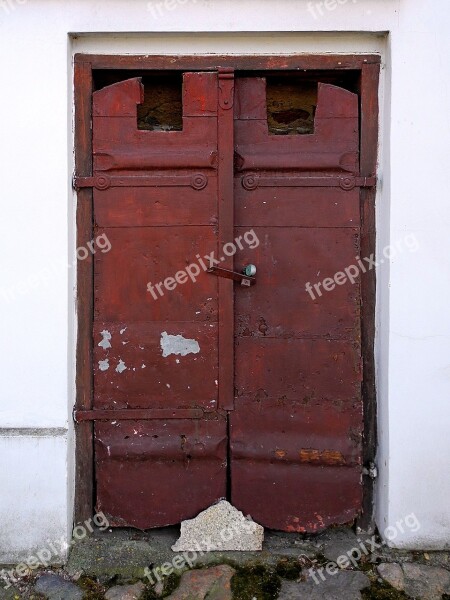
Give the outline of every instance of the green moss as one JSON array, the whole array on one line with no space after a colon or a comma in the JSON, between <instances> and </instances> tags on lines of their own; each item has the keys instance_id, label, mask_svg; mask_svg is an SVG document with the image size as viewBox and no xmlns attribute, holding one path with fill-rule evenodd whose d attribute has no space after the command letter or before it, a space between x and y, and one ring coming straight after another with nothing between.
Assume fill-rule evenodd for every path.
<instances>
[{"instance_id":1,"label":"green moss","mask_svg":"<svg viewBox=\"0 0 450 600\"><path fill-rule=\"evenodd\" d=\"M156 594L154 590L153 586L147 586L142 595L140 600L154 600L159 599L163 597L169 596L179 585L181 577L180 573L173 573L167 577L163 581L164 585L163 592L161 596Z\"/></svg>"},{"instance_id":2,"label":"green moss","mask_svg":"<svg viewBox=\"0 0 450 600\"><path fill-rule=\"evenodd\" d=\"M323 554L319 553L315 556L315 558L316 562L315 567L320 566L325 566L330 562Z\"/></svg>"},{"instance_id":3,"label":"green moss","mask_svg":"<svg viewBox=\"0 0 450 600\"><path fill-rule=\"evenodd\" d=\"M146 588L141 596L141 600L155 600L160 597L154 592L153 588L147 587L149 588Z\"/></svg>"},{"instance_id":4,"label":"green moss","mask_svg":"<svg viewBox=\"0 0 450 600\"><path fill-rule=\"evenodd\" d=\"M278 576L284 579L291 580L297 580L301 577L302 571L302 567L298 561L290 559L282 559L277 563L275 571Z\"/></svg>"},{"instance_id":5,"label":"green moss","mask_svg":"<svg viewBox=\"0 0 450 600\"><path fill-rule=\"evenodd\" d=\"M362 598L364 600L406 600L410 597L403 592L397 590L388 584L384 582L381 583L377 581L372 583L371 587L366 589L361 592Z\"/></svg>"},{"instance_id":6,"label":"green moss","mask_svg":"<svg viewBox=\"0 0 450 600\"><path fill-rule=\"evenodd\" d=\"M370 562L366 560L364 562L362 559L359 563L359 569L367 574L372 574L373 572L374 567L373 563Z\"/></svg>"},{"instance_id":7,"label":"green moss","mask_svg":"<svg viewBox=\"0 0 450 600\"><path fill-rule=\"evenodd\" d=\"M279 577L276 572L276 569L268 568L261 565L254 565L245 567L235 566L236 573L231 580L231 589L234 600L272 600L278 596L281 586L281 582Z\"/></svg>"},{"instance_id":8,"label":"green moss","mask_svg":"<svg viewBox=\"0 0 450 600\"><path fill-rule=\"evenodd\" d=\"M163 597L165 597L171 594L179 585L181 577L181 574L175 572L171 574L166 578L164 585Z\"/></svg>"},{"instance_id":9,"label":"green moss","mask_svg":"<svg viewBox=\"0 0 450 600\"><path fill-rule=\"evenodd\" d=\"M77 582L78 586L84 591L83 600L103 600L105 596L105 588L101 585L94 579L90 577L84 575L79 578Z\"/></svg>"}]
</instances>

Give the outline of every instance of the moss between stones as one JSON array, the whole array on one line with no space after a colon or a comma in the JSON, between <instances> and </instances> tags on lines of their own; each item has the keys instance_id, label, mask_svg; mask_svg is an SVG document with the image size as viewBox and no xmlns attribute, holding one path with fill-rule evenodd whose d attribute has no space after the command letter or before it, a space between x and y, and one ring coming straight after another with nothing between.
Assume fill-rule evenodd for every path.
<instances>
[{"instance_id":1,"label":"moss between stones","mask_svg":"<svg viewBox=\"0 0 450 600\"><path fill-rule=\"evenodd\" d=\"M361 592L362 598L364 600L406 600L411 598L403 592L397 590L390 585L384 582L381 582L376 581L372 583L371 588L367 588Z\"/></svg>"},{"instance_id":2,"label":"moss between stones","mask_svg":"<svg viewBox=\"0 0 450 600\"><path fill-rule=\"evenodd\" d=\"M154 600L166 597L170 595L174 591L178 588L181 578L181 574L177 573L171 573L168 577L164 579L164 587L162 595L157 595L152 586L148 586L144 591L142 597L141 595L141 600Z\"/></svg>"},{"instance_id":3,"label":"moss between stones","mask_svg":"<svg viewBox=\"0 0 450 600\"><path fill-rule=\"evenodd\" d=\"M163 597L165 597L171 594L179 585L181 577L181 574L177 573L171 573L167 578L164 585Z\"/></svg>"},{"instance_id":4,"label":"moss between stones","mask_svg":"<svg viewBox=\"0 0 450 600\"><path fill-rule=\"evenodd\" d=\"M161 597L157 595L152 588L146 588L143 593L141 597L141 600L155 600L157 599Z\"/></svg>"},{"instance_id":5,"label":"moss between stones","mask_svg":"<svg viewBox=\"0 0 450 600\"><path fill-rule=\"evenodd\" d=\"M79 578L80 579L76 582L81 589L84 591L83 600L104 600L105 594L105 588L92 578L84 575Z\"/></svg>"},{"instance_id":6,"label":"moss between stones","mask_svg":"<svg viewBox=\"0 0 450 600\"><path fill-rule=\"evenodd\" d=\"M266 567L262 565L256 565L252 566L235 566L236 573L231 580L231 589L233 596L233 600L272 600L278 596L281 586L281 581L275 569Z\"/></svg>"},{"instance_id":7,"label":"moss between stones","mask_svg":"<svg viewBox=\"0 0 450 600\"><path fill-rule=\"evenodd\" d=\"M298 561L290 559L282 559L277 563L275 571L278 576L285 579L290 580L298 580L302 575L302 567Z\"/></svg>"}]
</instances>

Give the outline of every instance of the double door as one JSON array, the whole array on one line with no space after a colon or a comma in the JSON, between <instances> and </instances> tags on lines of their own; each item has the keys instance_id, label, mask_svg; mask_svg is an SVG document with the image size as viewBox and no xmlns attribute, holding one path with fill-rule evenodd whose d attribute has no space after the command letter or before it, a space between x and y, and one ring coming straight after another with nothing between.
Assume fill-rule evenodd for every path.
<instances>
[{"instance_id":1,"label":"double door","mask_svg":"<svg viewBox=\"0 0 450 600\"><path fill-rule=\"evenodd\" d=\"M183 73L182 131L145 131L137 128L137 106L143 102L143 84L137 77L107 86L93 94L93 172L95 235L108 237L111 250L94 255L94 399L91 417L94 421L97 509L106 512L112 525L150 528L181 522L224 497L265 527L288 531L316 531L331 524L350 522L359 512L361 503L363 407L361 397L360 280L323 285L326 277L333 279L359 256L360 233L358 96L329 83L318 83L313 133L274 135L268 127L266 77L244 76L225 70Z\"/></svg>"}]
</instances>

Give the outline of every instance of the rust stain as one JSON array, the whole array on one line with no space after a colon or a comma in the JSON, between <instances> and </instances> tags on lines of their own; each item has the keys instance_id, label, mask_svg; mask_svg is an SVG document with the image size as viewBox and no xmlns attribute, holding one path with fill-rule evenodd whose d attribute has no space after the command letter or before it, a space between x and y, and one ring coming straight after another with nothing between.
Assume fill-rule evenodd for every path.
<instances>
[{"instance_id":1,"label":"rust stain","mask_svg":"<svg viewBox=\"0 0 450 600\"><path fill-rule=\"evenodd\" d=\"M284 458L286 455L286 451L282 450L276 450L275 452L275 456L278 458Z\"/></svg>"},{"instance_id":2,"label":"rust stain","mask_svg":"<svg viewBox=\"0 0 450 600\"><path fill-rule=\"evenodd\" d=\"M299 452L300 463L310 463L328 465L345 465L346 463L345 459L341 452L334 450L325 450L321 451L314 449L301 449Z\"/></svg>"}]
</instances>

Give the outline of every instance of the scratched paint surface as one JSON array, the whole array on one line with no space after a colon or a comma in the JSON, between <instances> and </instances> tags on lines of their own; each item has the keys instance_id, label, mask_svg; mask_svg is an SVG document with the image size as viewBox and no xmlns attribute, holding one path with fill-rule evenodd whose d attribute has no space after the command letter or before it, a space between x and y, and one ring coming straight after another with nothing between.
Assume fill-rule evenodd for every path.
<instances>
[{"instance_id":1,"label":"scratched paint surface","mask_svg":"<svg viewBox=\"0 0 450 600\"><path fill-rule=\"evenodd\" d=\"M95 253L94 409L128 409L131 419L95 422L97 509L105 511L112 525L146 528L172 524L193 516L227 493L227 461L230 456L231 502L266 527L290 531L317 531L332 524L351 522L361 506L361 450L362 420L359 280L312 300L305 290L305 283L319 281L354 263L360 244L359 188L295 186L293 178L358 175L358 103L355 95L331 85L319 85L314 135L273 136L268 133L264 77L238 77L235 84L234 129L235 138L234 221L236 237L253 228L261 242L256 249L239 249L234 261L236 271L249 262L257 266L257 285L247 288L235 286L234 411L218 410L219 360L233 361L233 356L219 357L220 305L218 278L204 273L155 300L146 289L147 282L159 283L218 247L218 82L216 73L185 73L183 89L183 130L174 132L139 131L136 126L136 105L143 99L139 79L130 79L94 93L94 176L107 178L93 191L96 231L107 235L112 247L108 254ZM175 417L132 420L133 409L168 409ZM107 184L109 177L152 177L152 183ZM176 418L178 409L202 409L203 418ZM271 182L260 186L248 185L253 173Z\"/></svg>"},{"instance_id":2,"label":"scratched paint surface","mask_svg":"<svg viewBox=\"0 0 450 600\"><path fill-rule=\"evenodd\" d=\"M97 232L106 234L111 243L111 251L94 255L95 320L93 329L94 349L94 409L128 409L131 417L133 409L172 409L173 418L163 421L149 414L149 419L100 421L94 423L97 490L97 508L105 512L113 525L129 525L144 528L173 524L193 516L226 494L227 426L225 416L212 412L217 406L218 382L217 317L218 313L217 280L204 274L196 283L190 280L154 299L147 289L147 282L158 284L203 256L217 249L217 179L215 166L217 149L217 79L214 73L200 74L190 73L184 75L183 130L174 132L137 131L136 107L142 97L140 81L134 79L104 88L94 94L94 176L135 177L127 186L94 189L94 212ZM176 418L178 409L205 409L204 419ZM150 177L151 185L136 185L136 177Z\"/></svg>"},{"instance_id":3,"label":"scratched paint surface","mask_svg":"<svg viewBox=\"0 0 450 600\"><path fill-rule=\"evenodd\" d=\"M357 189L347 191L337 187L296 187L289 179L300 175L319 176L357 172L358 128L357 98L351 93L332 86L320 86L314 134L303 136L269 136L265 115L265 81L261 78L245 78L237 82L236 147L238 169L235 175L235 214L236 236L252 226L261 241L257 249L238 251L236 264L257 264L258 284L246 290L235 288L235 410L231 416L231 458L232 502L266 527L291 531L317 531L329 525L353 521L361 506L361 454L362 422L360 336L360 284L342 286L313 300L305 290L306 282L316 283L354 263L359 251L359 193ZM273 177L272 185L247 190L243 184L243 176L255 169L259 177Z\"/></svg>"}]
</instances>

